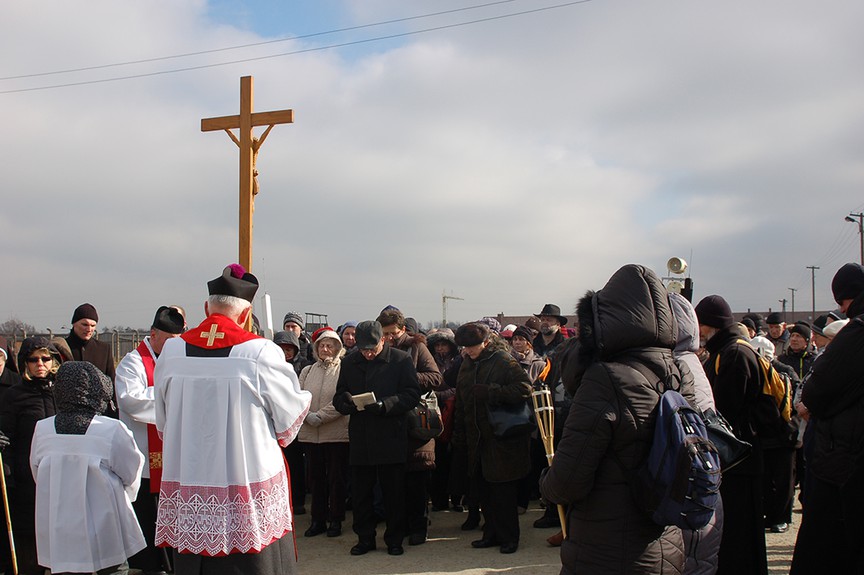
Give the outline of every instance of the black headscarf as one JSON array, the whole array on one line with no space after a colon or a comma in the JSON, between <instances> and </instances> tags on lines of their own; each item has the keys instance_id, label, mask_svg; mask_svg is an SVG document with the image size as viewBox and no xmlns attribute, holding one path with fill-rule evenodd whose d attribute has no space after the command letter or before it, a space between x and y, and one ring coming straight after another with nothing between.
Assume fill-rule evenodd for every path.
<instances>
[{"instance_id":1,"label":"black headscarf","mask_svg":"<svg viewBox=\"0 0 864 575\"><path fill-rule=\"evenodd\" d=\"M61 365L56 376L54 394L57 410L55 421L55 429L58 434L85 434L93 417L103 412L113 394L113 385L110 379L91 363L83 361L70 361Z\"/></svg>"}]
</instances>

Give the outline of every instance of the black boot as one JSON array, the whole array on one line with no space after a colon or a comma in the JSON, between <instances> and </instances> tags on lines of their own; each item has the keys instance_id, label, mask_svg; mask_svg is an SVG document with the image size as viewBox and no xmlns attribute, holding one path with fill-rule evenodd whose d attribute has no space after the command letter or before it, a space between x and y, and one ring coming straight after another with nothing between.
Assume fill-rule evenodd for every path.
<instances>
[{"instance_id":1,"label":"black boot","mask_svg":"<svg viewBox=\"0 0 864 575\"><path fill-rule=\"evenodd\" d=\"M311 537L316 536L323 533L327 531L327 527L325 523L313 521L310 527L305 531L304 536L307 537Z\"/></svg>"},{"instance_id":2,"label":"black boot","mask_svg":"<svg viewBox=\"0 0 864 575\"><path fill-rule=\"evenodd\" d=\"M341 535L342 531L342 526L340 521L331 521L326 531L327 537L337 537Z\"/></svg>"}]
</instances>

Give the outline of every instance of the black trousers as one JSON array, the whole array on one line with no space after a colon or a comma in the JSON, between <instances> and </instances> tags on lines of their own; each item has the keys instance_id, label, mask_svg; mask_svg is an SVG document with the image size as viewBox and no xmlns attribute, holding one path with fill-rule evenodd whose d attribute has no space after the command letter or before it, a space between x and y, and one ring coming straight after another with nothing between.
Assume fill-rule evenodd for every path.
<instances>
[{"instance_id":1,"label":"black trousers","mask_svg":"<svg viewBox=\"0 0 864 575\"><path fill-rule=\"evenodd\" d=\"M764 462L763 502L766 526L771 526L792 521L792 512L794 493L795 448L791 447L786 447L767 449L763 452Z\"/></svg>"},{"instance_id":2,"label":"black trousers","mask_svg":"<svg viewBox=\"0 0 864 575\"><path fill-rule=\"evenodd\" d=\"M290 476L291 499L292 511L305 507L306 489L306 464L303 449L300 443L296 439L282 450L289 468Z\"/></svg>"},{"instance_id":3,"label":"black trousers","mask_svg":"<svg viewBox=\"0 0 864 575\"><path fill-rule=\"evenodd\" d=\"M311 514L312 521L320 523L337 521L341 523L345 518L345 512L347 491L349 446L348 442L334 443L303 443L309 475L312 499Z\"/></svg>"},{"instance_id":4,"label":"black trousers","mask_svg":"<svg viewBox=\"0 0 864 575\"><path fill-rule=\"evenodd\" d=\"M517 505L517 496L519 480L504 482L489 482L484 478L479 460L472 477L473 487L479 495L481 507L485 522L483 529L483 539L497 542L503 544L518 543L520 534Z\"/></svg>"},{"instance_id":5,"label":"black trousers","mask_svg":"<svg viewBox=\"0 0 864 575\"><path fill-rule=\"evenodd\" d=\"M133 509L143 533L147 546L139 552L129 558L129 567L146 571L171 571L171 566L166 561L168 550L159 549L154 545L157 508L157 494L150 493L150 478L142 478L136 499L133 503Z\"/></svg>"},{"instance_id":6,"label":"black trousers","mask_svg":"<svg viewBox=\"0 0 864 575\"><path fill-rule=\"evenodd\" d=\"M385 511L386 528L384 534L385 545L402 545L406 530L405 493L405 463L382 465L351 465L351 486L353 509L353 529L362 543L374 543L376 536L376 521L374 509L374 490L377 481L380 485Z\"/></svg>"},{"instance_id":7,"label":"black trousers","mask_svg":"<svg viewBox=\"0 0 864 575\"><path fill-rule=\"evenodd\" d=\"M737 474L729 473L723 476L720 490L723 499L724 515L723 533L718 556L718 575L767 575L767 561L764 525L762 488L763 482L762 474Z\"/></svg>"},{"instance_id":8,"label":"black trousers","mask_svg":"<svg viewBox=\"0 0 864 575\"><path fill-rule=\"evenodd\" d=\"M431 482L432 470L406 472L405 490L406 498L406 525L408 534L427 534L428 530L428 487Z\"/></svg>"}]
</instances>

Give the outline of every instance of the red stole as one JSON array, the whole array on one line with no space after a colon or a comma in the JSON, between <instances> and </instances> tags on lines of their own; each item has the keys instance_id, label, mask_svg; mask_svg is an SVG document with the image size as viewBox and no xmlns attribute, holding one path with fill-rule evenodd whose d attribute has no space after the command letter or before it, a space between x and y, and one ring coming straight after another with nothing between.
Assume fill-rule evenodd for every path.
<instances>
[{"instance_id":1,"label":"red stole","mask_svg":"<svg viewBox=\"0 0 864 575\"><path fill-rule=\"evenodd\" d=\"M158 495L160 487L162 472L162 453L163 443L159 436L155 425L151 424L147 424L148 450L148 458L150 473L150 492ZM149 348L143 340L136 349L141 356L147 380L148 387L152 387L154 383L154 370L156 360L151 353Z\"/></svg>"},{"instance_id":2,"label":"red stole","mask_svg":"<svg viewBox=\"0 0 864 575\"><path fill-rule=\"evenodd\" d=\"M208 349L222 349L262 337L245 330L228 317L217 313L213 313L203 321L200 325L185 332L181 337L185 342L198 347Z\"/></svg>"}]
</instances>

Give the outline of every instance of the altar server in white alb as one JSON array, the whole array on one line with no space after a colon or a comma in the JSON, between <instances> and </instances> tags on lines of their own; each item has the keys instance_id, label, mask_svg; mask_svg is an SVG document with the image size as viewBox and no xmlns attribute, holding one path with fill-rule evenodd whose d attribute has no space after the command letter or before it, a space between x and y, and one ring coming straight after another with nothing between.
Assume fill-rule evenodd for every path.
<instances>
[{"instance_id":1,"label":"altar server in white alb","mask_svg":"<svg viewBox=\"0 0 864 575\"><path fill-rule=\"evenodd\" d=\"M37 422L31 447L30 464L36 483L36 522L38 563L56 573L127 573L127 559L145 547L145 541L132 508L131 500L138 490L144 459L127 427L116 419L101 416L113 394L113 386L110 379L90 362L73 361L61 364L56 376L54 394L57 406L57 415Z\"/></svg>"},{"instance_id":2,"label":"altar server in white alb","mask_svg":"<svg viewBox=\"0 0 864 575\"><path fill-rule=\"evenodd\" d=\"M155 412L154 375L155 363L167 340L178 336L184 331L185 319L175 306L160 306L155 315L149 335L143 339L136 349L126 354L117 367L115 379L116 394L120 420L132 431L136 444L146 458L139 492L133 506L148 547L129 559L130 568L142 570L145 575L152 575L172 570L167 561L167 554L158 550L154 545L157 505L157 496L159 492L162 469L162 443L155 426Z\"/></svg>"},{"instance_id":3,"label":"altar server in white alb","mask_svg":"<svg viewBox=\"0 0 864 575\"><path fill-rule=\"evenodd\" d=\"M163 438L163 469L157 515L156 544L176 547L175 568L176 575L204 575L224 573L265 574L297 573L288 475L280 447L293 441L309 409L311 394L300 389L297 376L276 344L244 330L258 286L257 278L235 263L225 268L221 276L209 282L204 322L165 344L155 367L156 425Z\"/></svg>"}]
</instances>

